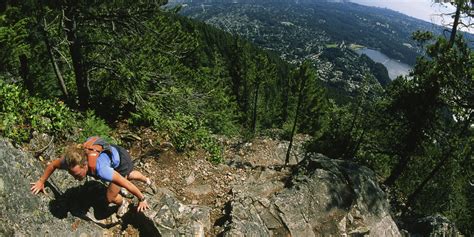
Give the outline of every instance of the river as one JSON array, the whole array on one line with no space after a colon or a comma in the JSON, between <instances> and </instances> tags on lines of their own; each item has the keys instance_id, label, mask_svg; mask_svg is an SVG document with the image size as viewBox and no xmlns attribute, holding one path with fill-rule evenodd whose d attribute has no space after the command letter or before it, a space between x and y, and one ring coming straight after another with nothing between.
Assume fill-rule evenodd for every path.
<instances>
[{"instance_id":1,"label":"river","mask_svg":"<svg viewBox=\"0 0 474 237\"><path fill-rule=\"evenodd\" d=\"M387 68L389 77L393 80L394 79L398 76L401 75L408 75L409 71L413 68L412 67L406 64L400 62L396 60L390 58L385 55L377 50L375 50L367 48L362 48L355 51L359 54L359 55L364 54L366 55L374 61L382 64Z\"/></svg>"}]
</instances>

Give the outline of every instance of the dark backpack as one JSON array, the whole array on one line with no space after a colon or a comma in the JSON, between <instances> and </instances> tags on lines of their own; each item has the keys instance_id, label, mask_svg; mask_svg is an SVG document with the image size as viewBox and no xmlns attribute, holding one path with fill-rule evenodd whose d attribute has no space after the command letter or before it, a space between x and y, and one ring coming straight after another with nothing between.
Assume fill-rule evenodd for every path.
<instances>
[{"instance_id":1,"label":"dark backpack","mask_svg":"<svg viewBox=\"0 0 474 237\"><path fill-rule=\"evenodd\" d=\"M112 157L111 145L107 142L101 138L97 136L94 136L89 138L82 145L82 146L85 150L86 154L87 154L88 166L92 173L95 174L96 172L96 165L97 159L102 152L106 152L108 154L111 159Z\"/></svg>"}]
</instances>

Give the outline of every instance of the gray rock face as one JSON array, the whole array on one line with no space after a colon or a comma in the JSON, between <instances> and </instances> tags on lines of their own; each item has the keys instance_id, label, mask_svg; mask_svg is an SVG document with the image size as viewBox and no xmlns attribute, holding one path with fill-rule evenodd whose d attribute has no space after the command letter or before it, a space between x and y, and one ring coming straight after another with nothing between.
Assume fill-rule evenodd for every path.
<instances>
[{"instance_id":1,"label":"gray rock face","mask_svg":"<svg viewBox=\"0 0 474 237\"><path fill-rule=\"evenodd\" d=\"M68 213L61 215L58 212L52 211L59 202L55 202L50 196L44 195L33 196L30 192L30 183L35 182L42 173L42 169L40 163L31 156L16 149L9 143L0 139L0 204L0 236L102 236L105 231L94 224L78 220ZM56 172L53 178L64 183L71 181L66 172Z\"/></svg>"},{"instance_id":2,"label":"gray rock face","mask_svg":"<svg viewBox=\"0 0 474 237\"><path fill-rule=\"evenodd\" d=\"M138 213L132 210L136 207L132 207L128 213L123 217L123 221L134 226L139 230L141 235L146 236L189 236L204 237L206 232L210 230L211 226L210 219L210 208L196 205L185 205L179 202L172 192L166 189L159 189L153 196L149 196L148 201L150 209L144 213Z\"/></svg>"},{"instance_id":3,"label":"gray rock face","mask_svg":"<svg viewBox=\"0 0 474 237\"><path fill-rule=\"evenodd\" d=\"M346 161L331 160L321 155L312 155L304 160L299 164L291 178L284 182L282 178L276 179L269 178L272 175L259 175L266 178L257 180L252 184L234 188L235 197L231 204L231 210L229 214L230 221L227 225L224 236L364 236L400 236L400 232L389 214L389 206L384 194L377 184L373 173L368 169Z\"/></svg>"}]
</instances>

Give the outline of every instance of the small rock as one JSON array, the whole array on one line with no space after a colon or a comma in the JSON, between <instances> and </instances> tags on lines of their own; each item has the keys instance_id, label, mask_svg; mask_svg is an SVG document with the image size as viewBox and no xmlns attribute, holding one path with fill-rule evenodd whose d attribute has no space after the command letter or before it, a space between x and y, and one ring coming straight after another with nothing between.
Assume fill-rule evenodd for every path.
<instances>
[{"instance_id":1,"label":"small rock","mask_svg":"<svg viewBox=\"0 0 474 237\"><path fill-rule=\"evenodd\" d=\"M193 171L186 179L186 184L188 185L192 184L195 180L195 176Z\"/></svg>"},{"instance_id":2,"label":"small rock","mask_svg":"<svg viewBox=\"0 0 474 237\"><path fill-rule=\"evenodd\" d=\"M358 235L365 234L370 232L370 229L366 226L361 226L356 229L349 232L350 235Z\"/></svg>"},{"instance_id":3,"label":"small rock","mask_svg":"<svg viewBox=\"0 0 474 237\"><path fill-rule=\"evenodd\" d=\"M193 187L187 188L187 190L186 191L196 196L206 195L212 192L213 190L211 186L207 184L203 185L198 185Z\"/></svg>"},{"instance_id":4,"label":"small rock","mask_svg":"<svg viewBox=\"0 0 474 237\"><path fill-rule=\"evenodd\" d=\"M352 213L348 213L347 218L349 223L352 224L354 221L354 219L352 215L350 214Z\"/></svg>"}]
</instances>

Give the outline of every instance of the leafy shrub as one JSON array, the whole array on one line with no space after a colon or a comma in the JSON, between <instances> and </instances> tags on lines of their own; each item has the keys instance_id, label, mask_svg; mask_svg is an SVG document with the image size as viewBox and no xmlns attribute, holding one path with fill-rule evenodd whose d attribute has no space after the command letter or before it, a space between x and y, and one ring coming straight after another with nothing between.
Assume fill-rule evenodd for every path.
<instances>
[{"instance_id":1,"label":"leafy shrub","mask_svg":"<svg viewBox=\"0 0 474 237\"><path fill-rule=\"evenodd\" d=\"M12 84L8 84L0 77L0 134L5 137L12 139L14 142L19 143L27 141L33 131L64 137L68 134L72 133L73 129L77 125L76 122L79 114L73 112L60 101L42 99L30 96L25 90L18 86Z\"/></svg>"},{"instance_id":2,"label":"leafy shrub","mask_svg":"<svg viewBox=\"0 0 474 237\"><path fill-rule=\"evenodd\" d=\"M96 116L92 110L88 110L86 113L84 120L81 122L80 127L81 133L80 131L79 141L85 141L88 137L95 136L99 136L109 142L112 142L113 140L110 136L111 132L111 128L108 126L104 120Z\"/></svg>"},{"instance_id":3,"label":"leafy shrub","mask_svg":"<svg viewBox=\"0 0 474 237\"><path fill-rule=\"evenodd\" d=\"M203 125L203 121L197 119L191 116L178 113L172 120L166 120L163 124L171 136L172 141L175 145L178 151L184 151L188 149L202 148L208 152L210 156L208 160L214 163L219 163L223 161L222 151L222 147L218 143L216 139L211 136L211 132Z\"/></svg>"},{"instance_id":4,"label":"leafy shrub","mask_svg":"<svg viewBox=\"0 0 474 237\"><path fill-rule=\"evenodd\" d=\"M137 111L135 112L131 112L130 115L129 123L137 125L140 125L156 127L160 125L159 124L161 119L161 113L160 113L158 108L152 103L148 101L144 101L139 105L141 106L137 106Z\"/></svg>"},{"instance_id":5,"label":"leafy shrub","mask_svg":"<svg viewBox=\"0 0 474 237\"><path fill-rule=\"evenodd\" d=\"M195 117L178 112L172 115L164 116L159 111L153 103L146 102L139 108L137 112L132 114L129 122L136 124L142 124L151 125L156 130L161 131L165 131L166 135L170 137L171 141L176 147L177 151L181 152L198 148L204 148L210 155L209 160L214 163L219 163L223 161L222 148L218 143L216 139L212 137L209 129L204 125L204 121L195 118Z\"/></svg>"},{"instance_id":6,"label":"leafy shrub","mask_svg":"<svg viewBox=\"0 0 474 237\"><path fill-rule=\"evenodd\" d=\"M198 142L200 146L208 152L210 156L209 161L215 164L219 164L219 163L223 162L223 147L219 144L217 139L211 136L210 132L208 130L204 129L199 129L196 133L196 137Z\"/></svg>"}]
</instances>

